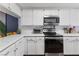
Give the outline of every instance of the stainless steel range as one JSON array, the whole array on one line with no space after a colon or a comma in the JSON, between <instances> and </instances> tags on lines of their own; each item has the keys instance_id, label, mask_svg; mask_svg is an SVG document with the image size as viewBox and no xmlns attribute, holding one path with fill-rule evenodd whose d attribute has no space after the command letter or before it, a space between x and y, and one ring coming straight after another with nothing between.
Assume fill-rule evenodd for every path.
<instances>
[{"instance_id":1,"label":"stainless steel range","mask_svg":"<svg viewBox=\"0 0 79 59\"><path fill-rule=\"evenodd\" d=\"M58 26L59 22L59 17L57 16L45 16L44 19L44 24L43 22L44 27L43 28L43 32L45 36L44 39L45 37L45 54L46 54L49 53L47 54L54 53L63 53L63 36L59 34L58 34L54 31L56 31L56 26Z\"/></svg>"}]
</instances>

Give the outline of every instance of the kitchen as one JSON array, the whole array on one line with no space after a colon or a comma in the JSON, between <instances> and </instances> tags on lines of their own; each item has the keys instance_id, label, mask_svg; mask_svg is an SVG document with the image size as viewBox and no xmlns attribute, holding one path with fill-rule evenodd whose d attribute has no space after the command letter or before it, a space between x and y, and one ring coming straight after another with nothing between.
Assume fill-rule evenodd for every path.
<instances>
[{"instance_id":1,"label":"kitchen","mask_svg":"<svg viewBox=\"0 0 79 59\"><path fill-rule=\"evenodd\" d=\"M79 6L78 8L79 4L79 3L3 3L1 4L0 2L0 29L1 27L0 32L0 56L72 56L76 55L74 56L79 56L79 45L78 47L79 41Z\"/></svg>"}]
</instances>

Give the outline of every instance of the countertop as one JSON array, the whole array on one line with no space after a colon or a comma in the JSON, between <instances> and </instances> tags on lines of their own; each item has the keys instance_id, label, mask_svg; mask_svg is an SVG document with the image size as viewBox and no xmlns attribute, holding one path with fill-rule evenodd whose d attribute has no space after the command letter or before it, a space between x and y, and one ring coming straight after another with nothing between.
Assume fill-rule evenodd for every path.
<instances>
[{"instance_id":1,"label":"countertop","mask_svg":"<svg viewBox=\"0 0 79 59\"><path fill-rule=\"evenodd\" d=\"M71 37L75 36L79 36L79 33L64 33L61 29L60 31L56 31L56 33L57 33L64 36L73 36Z\"/></svg>"},{"instance_id":2,"label":"countertop","mask_svg":"<svg viewBox=\"0 0 79 59\"><path fill-rule=\"evenodd\" d=\"M69 37L67 36L74 37L79 37L79 33L70 33L72 34L68 33L57 33L66 37L66 36Z\"/></svg>"},{"instance_id":3,"label":"countertop","mask_svg":"<svg viewBox=\"0 0 79 59\"><path fill-rule=\"evenodd\" d=\"M37 36L35 37L41 36L45 36L42 34L27 34L29 35L25 34L27 35L23 34L19 34L17 35L12 35L1 38L0 39L0 52L1 52L7 48L11 45L15 43L19 40L25 36L27 37L30 36Z\"/></svg>"},{"instance_id":4,"label":"countertop","mask_svg":"<svg viewBox=\"0 0 79 59\"><path fill-rule=\"evenodd\" d=\"M13 44L21 38L24 36L18 35L10 35L12 36L3 37L5 38L0 38L0 52L7 48L8 47Z\"/></svg>"},{"instance_id":5,"label":"countertop","mask_svg":"<svg viewBox=\"0 0 79 59\"><path fill-rule=\"evenodd\" d=\"M44 34L20 34L23 36L44 36Z\"/></svg>"}]
</instances>

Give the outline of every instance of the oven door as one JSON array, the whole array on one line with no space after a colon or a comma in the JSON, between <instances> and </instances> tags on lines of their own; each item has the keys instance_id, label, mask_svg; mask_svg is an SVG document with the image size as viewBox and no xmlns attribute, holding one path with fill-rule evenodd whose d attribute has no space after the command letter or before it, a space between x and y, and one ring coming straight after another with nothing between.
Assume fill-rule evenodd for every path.
<instances>
[{"instance_id":1,"label":"oven door","mask_svg":"<svg viewBox=\"0 0 79 59\"><path fill-rule=\"evenodd\" d=\"M63 40L50 39L45 39L45 53L63 53L63 42L62 44Z\"/></svg>"}]
</instances>

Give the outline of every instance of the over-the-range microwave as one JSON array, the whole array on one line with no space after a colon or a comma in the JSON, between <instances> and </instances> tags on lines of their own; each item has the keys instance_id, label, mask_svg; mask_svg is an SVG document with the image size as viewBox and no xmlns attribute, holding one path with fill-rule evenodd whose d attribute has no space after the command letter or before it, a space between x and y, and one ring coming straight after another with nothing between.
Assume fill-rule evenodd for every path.
<instances>
[{"instance_id":1,"label":"over-the-range microwave","mask_svg":"<svg viewBox=\"0 0 79 59\"><path fill-rule=\"evenodd\" d=\"M59 17L57 16L45 16L44 19L44 23L59 23Z\"/></svg>"}]
</instances>

